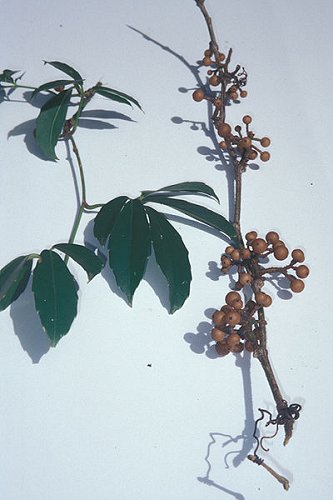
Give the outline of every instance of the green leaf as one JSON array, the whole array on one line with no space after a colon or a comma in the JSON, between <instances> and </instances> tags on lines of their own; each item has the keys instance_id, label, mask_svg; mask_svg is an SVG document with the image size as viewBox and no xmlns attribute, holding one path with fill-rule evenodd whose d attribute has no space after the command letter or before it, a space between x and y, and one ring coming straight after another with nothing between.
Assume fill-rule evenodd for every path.
<instances>
[{"instance_id":1,"label":"green leaf","mask_svg":"<svg viewBox=\"0 0 333 500\"><path fill-rule=\"evenodd\" d=\"M134 103L140 109L142 109L140 105L137 100L136 100L130 96L122 92L103 86L97 86L96 85L95 90L96 93L115 101L126 104L131 105L130 103Z\"/></svg>"},{"instance_id":2,"label":"green leaf","mask_svg":"<svg viewBox=\"0 0 333 500\"><path fill-rule=\"evenodd\" d=\"M146 201L160 203L169 206L211 227L220 231L231 238L236 241L237 235L233 225L229 221L219 214L205 207L182 200L174 199L157 195L152 195Z\"/></svg>"},{"instance_id":3,"label":"green leaf","mask_svg":"<svg viewBox=\"0 0 333 500\"><path fill-rule=\"evenodd\" d=\"M166 196L166 192L175 193L173 194L190 193L197 194L201 195L204 194L214 199L219 202L219 200L216 194L213 189L209 186L202 182L183 182L180 183L163 187L155 191L143 191L142 194L141 199L144 200L152 194L158 194L160 193Z\"/></svg>"},{"instance_id":4,"label":"green leaf","mask_svg":"<svg viewBox=\"0 0 333 500\"><path fill-rule=\"evenodd\" d=\"M11 77L15 74L19 72L17 70L13 70L5 69L1 75L0 73L0 81L8 83L15 83L14 79Z\"/></svg>"},{"instance_id":5,"label":"green leaf","mask_svg":"<svg viewBox=\"0 0 333 500\"><path fill-rule=\"evenodd\" d=\"M31 100L34 98L36 94L45 90L48 90L53 89L57 87L65 86L67 85L76 83L75 81L71 80L56 80L41 85L33 91L30 98Z\"/></svg>"},{"instance_id":6,"label":"green leaf","mask_svg":"<svg viewBox=\"0 0 333 500\"><path fill-rule=\"evenodd\" d=\"M100 243L104 246L107 240L111 233L117 218L120 212L129 198L125 196L121 196L112 200L103 206L97 215L94 221L94 236L98 239Z\"/></svg>"},{"instance_id":7,"label":"green leaf","mask_svg":"<svg viewBox=\"0 0 333 500\"><path fill-rule=\"evenodd\" d=\"M32 261L28 256L20 256L12 261L0 270L0 311L5 309L19 297L26 287L31 273Z\"/></svg>"},{"instance_id":8,"label":"green leaf","mask_svg":"<svg viewBox=\"0 0 333 500\"><path fill-rule=\"evenodd\" d=\"M190 292L191 274L191 269L188 257L188 252L179 234L168 221L164 216L149 206L145 207L150 223L151 238L157 263L167 280L169 287L170 313L173 313L183 305Z\"/></svg>"},{"instance_id":9,"label":"green leaf","mask_svg":"<svg viewBox=\"0 0 333 500\"><path fill-rule=\"evenodd\" d=\"M59 255L51 250L43 250L40 256L40 260L34 270L32 288L35 299L35 306L44 329L50 339L51 345L55 346L61 338L68 332L73 321L77 313L77 284L73 276L69 271L66 265Z\"/></svg>"},{"instance_id":10,"label":"green leaf","mask_svg":"<svg viewBox=\"0 0 333 500\"><path fill-rule=\"evenodd\" d=\"M44 61L44 64L48 64L56 68L70 76L76 81L81 84L83 81L82 77L79 72L70 66L65 63L57 61Z\"/></svg>"},{"instance_id":11,"label":"green leaf","mask_svg":"<svg viewBox=\"0 0 333 500\"><path fill-rule=\"evenodd\" d=\"M109 264L115 276L118 285L127 297L131 305L134 293L143 276L150 253L151 246L149 226L145 210L143 206L139 200L130 200L122 209L117 218L109 239Z\"/></svg>"},{"instance_id":12,"label":"green leaf","mask_svg":"<svg viewBox=\"0 0 333 500\"><path fill-rule=\"evenodd\" d=\"M67 255L77 262L87 273L89 281L93 279L96 275L100 273L103 267L103 264L100 258L91 250L84 246L76 244L71 243L55 244L53 247L59 250Z\"/></svg>"},{"instance_id":13,"label":"green leaf","mask_svg":"<svg viewBox=\"0 0 333 500\"><path fill-rule=\"evenodd\" d=\"M57 159L55 152L55 147L63 128L66 118L67 110L69 105L72 92L72 89L68 89L52 97L44 104L36 121L36 141L39 146L48 159L55 160Z\"/></svg>"}]
</instances>

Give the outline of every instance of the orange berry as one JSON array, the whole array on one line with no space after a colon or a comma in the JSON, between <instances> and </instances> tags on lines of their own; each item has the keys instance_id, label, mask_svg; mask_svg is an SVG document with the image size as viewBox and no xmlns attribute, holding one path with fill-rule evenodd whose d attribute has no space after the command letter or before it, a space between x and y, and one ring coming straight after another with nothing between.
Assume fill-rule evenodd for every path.
<instances>
[{"instance_id":1,"label":"orange berry","mask_svg":"<svg viewBox=\"0 0 333 500\"><path fill-rule=\"evenodd\" d=\"M266 147L268 147L271 143L270 139L267 137L263 137L260 141L261 146Z\"/></svg>"},{"instance_id":2,"label":"orange berry","mask_svg":"<svg viewBox=\"0 0 333 500\"><path fill-rule=\"evenodd\" d=\"M278 233L274 231L271 231L267 233L265 238L268 243L273 244L277 243L279 240L279 235Z\"/></svg>"},{"instance_id":3,"label":"orange berry","mask_svg":"<svg viewBox=\"0 0 333 500\"><path fill-rule=\"evenodd\" d=\"M294 249L292 252L292 259L297 262L303 262L305 259L304 252L302 250L298 249Z\"/></svg>"},{"instance_id":4,"label":"orange berry","mask_svg":"<svg viewBox=\"0 0 333 500\"><path fill-rule=\"evenodd\" d=\"M219 56L218 59L221 63L222 62L225 60L225 55L223 53L219 52Z\"/></svg>"},{"instance_id":5,"label":"orange berry","mask_svg":"<svg viewBox=\"0 0 333 500\"><path fill-rule=\"evenodd\" d=\"M208 57L212 56L212 51L210 49L206 49L204 52L204 56Z\"/></svg>"},{"instance_id":6,"label":"orange berry","mask_svg":"<svg viewBox=\"0 0 333 500\"><path fill-rule=\"evenodd\" d=\"M230 245L231 246L227 246L225 250L225 253L230 255L235 248L234 247Z\"/></svg>"},{"instance_id":7,"label":"orange berry","mask_svg":"<svg viewBox=\"0 0 333 500\"><path fill-rule=\"evenodd\" d=\"M244 248L240 250L241 258L244 259L249 259L251 257L251 253L249 249L245 248Z\"/></svg>"},{"instance_id":8,"label":"orange berry","mask_svg":"<svg viewBox=\"0 0 333 500\"><path fill-rule=\"evenodd\" d=\"M251 341L247 340L245 343L245 349L250 352L253 352L255 349L253 343Z\"/></svg>"},{"instance_id":9,"label":"orange berry","mask_svg":"<svg viewBox=\"0 0 333 500\"><path fill-rule=\"evenodd\" d=\"M226 123L223 123L218 126L218 135L222 136L220 137L225 137L229 135L230 135L232 130L230 125Z\"/></svg>"},{"instance_id":10,"label":"orange berry","mask_svg":"<svg viewBox=\"0 0 333 500\"><path fill-rule=\"evenodd\" d=\"M251 147L252 143L251 139L248 137L244 137L240 140L239 145L242 149L243 148L247 149Z\"/></svg>"},{"instance_id":11,"label":"orange berry","mask_svg":"<svg viewBox=\"0 0 333 500\"><path fill-rule=\"evenodd\" d=\"M212 320L215 325L221 325L225 323L225 312L216 310L218 311L215 311L212 316Z\"/></svg>"},{"instance_id":12,"label":"orange berry","mask_svg":"<svg viewBox=\"0 0 333 500\"><path fill-rule=\"evenodd\" d=\"M241 310L243 307L243 301L240 299L236 299L232 301L231 305L233 308L233 309L237 310Z\"/></svg>"},{"instance_id":13,"label":"orange berry","mask_svg":"<svg viewBox=\"0 0 333 500\"><path fill-rule=\"evenodd\" d=\"M211 332L211 337L216 341L221 341L223 340L225 336L225 332L217 328L213 328Z\"/></svg>"},{"instance_id":14,"label":"orange berry","mask_svg":"<svg viewBox=\"0 0 333 500\"><path fill-rule=\"evenodd\" d=\"M202 64L205 66L210 66L212 63L212 61L210 57L209 56L205 56L202 61Z\"/></svg>"},{"instance_id":15,"label":"orange berry","mask_svg":"<svg viewBox=\"0 0 333 500\"><path fill-rule=\"evenodd\" d=\"M242 118L243 123L248 125L249 124L252 122L252 117L248 115L243 116L243 120Z\"/></svg>"},{"instance_id":16,"label":"orange berry","mask_svg":"<svg viewBox=\"0 0 333 500\"><path fill-rule=\"evenodd\" d=\"M265 162L269 160L270 158L270 153L266 151L265 151L261 153L260 156L261 161Z\"/></svg>"},{"instance_id":17,"label":"orange berry","mask_svg":"<svg viewBox=\"0 0 333 500\"><path fill-rule=\"evenodd\" d=\"M255 231L251 231L247 233L246 233L245 237L248 242L251 243L251 241L252 241L257 238L257 232Z\"/></svg>"},{"instance_id":18,"label":"orange berry","mask_svg":"<svg viewBox=\"0 0 333 500\"><path fill-rule=\"evenodd\" d=\"M227 324L231 325L229 326L234 326L240 323L241 317L238 311L231 311L230 312L226 314L226 318Z\"/></svg>"},{"instance_id":19,"label":"orange berry","mask_svg":"<svg viewBox=\"0 0 333 500\"><path fill-rule=\"evenodd\" d=\"M230 348L234 346L235 345L240 343L240 338L239 334L235 333L231 333L228 337L226 341L226 342L229 347Z\"/></svg>"},{"instance_id":20,"label":"orange berry","mask_svg":"<svg viewBox=\"0 0 333 500\"><path fill-rule=\"evenodd\" d=\"M223 342L217 342L215 346L216 351L220 356L224 356L230 353L230 349L225 341L221 341Z\"/></svg>"},{"instance_id":21,"label":"orange berry","mask_svg":"<svg viewBox=\"0 0 333 500\"><path fill-rule=\"evenodd\" d=\"M263 306L265 301L265 296L267 295L263 292L256 292L255 295L255 299L257 304Z\"/></svg>"},{"instance_id":22,"label":"orange berry","mask_svg":"<svg viewBox=\"0 0 333 500\"><path fill-rule=\"evenodd\" d=\"M228 305L231 306L232 306L233 301L237 300L241 300L241 297L239 293L234 291L230 291L225 297L225 300Z\"/></svg>"},{"instance_id":23,"label":"orange berry","mask_svg":"<svg viewBox=\"0 0 333 500\"><path fill-rule=\"evenodd\" d=\"M305 265L301 265L297 267L296 272L297 277L305 279L309 274L309 268Z\"/></svg>"},{"instance_id":24,"label":"orange berry","mask_svg":"<svg viewBox=\"0 0 333 500\"><path fill-rule=\"evenodd\" d=\"M193 92L192 96L193 100L197 102L198 102L202 101L205 97L204 91L201 89L197 89Z\"/></svg>"},{"instance_id":25,"label":"orange berry","mask_svg":"<svg viewBox=\"0 0 333 500\"><path fill-rule=\"evenodd\" d=\"M251 275L250 274L245 272L246 273L240 273L239 277L239 281L243 286L251 284L253 279Z\"/></svg>"},{"instance_id":26,"label":"orange berry","mask_svg":"<svg viewBox=\"0 0 333 500\"><path fill-rule=\"evenodd\" d=\"M219 146L222 150L226 150L228 147L225 141L221 141L220 143L219 141Z\"/></svg>"},{"instance_id":27,"label":"orange berry","mask_svg":"<svg viewBox=\"0 0 333 500\"><path fill-rule=\"evenodd\" d=\"M257 254L261 254L266 251L267 247L268 246L266 241L264 239L260 238L257 238L251 242L251 247L252 245L253 251Z\"/></svg>"},{"instance_id":28,"label":"orange berry","mask_svg":"<svg viewBox=\"0 0 333 500\"><path fill-rule=\"evenodd\" d=\"M244 345L241 341L239 344L236 344L230 348L230 351L234 353L239 353L243 351L244 349Z\"/></svg>"},{"instance_id":29,"label":"orange berry","mask_svg":"<svg viewBox=\"0 0 333 500\"><path fill-rule=\"evenodd\" d=\"M247 91L243 90L241 91L240 92L240 97L243 98L247 97L248 93Z\"/></svg>"},{"instance_id":30,"label":"orange berry","mask_svg":"<svg viewBox=\"0 0 333 500\"><path fill-rule=\"evenodd\" d=\"M289 253L289 252L286 246L282 245L277 245L279 246L274 246L274 256L277 260L281 261L286 259L288 257Z\"/></svg>"},{"instance_id":31,"label":"orange berry","mask_svg":"<svg viewBox=\"0 0 333 500\"><path fill-rule=\"evenodd\" d=\"M268 294L264 294L263 303L261 304L265 307L269 307L272 303L272 299Z\"/></svg>"},{"instance_id":32,"label":"orange berry","mask_svg":"<svg viewBox=\"0 0 333 500\"><path fill-rule=\"evenodd\" d=\"M291 282L290 286L291 290L295 293L298 293L303 291L305 286L304 282L300 279L293 279Z\"/></svg>"},{"instance_id":33,"label":"orange berry","mask_svg":"<svg viewBox=\"0 0 333 500\"><path fill-rule=\"evenodd\" d=\"M240 260L240 251L237 249L235 249L230 255L233 260L236 261Z\"/></svg>"},{"instance_id":34,"label":"orange berry","mask_svg":"<svg viewBox=\"0 0 333 500\"><path fill-rule=\"evenodd\" d=\"M209 80L210 85L214 86L218 86L220 82L220 78L216 75L212 75Z\"/></svg>"},{"instance_id":35,"label":"orange berry","mask_svg":"<svg viewBox=\"0 0 333 500\"><path fill-rule=\"evenodd\" d=\"M225 313L226 314L230 312L231 310L232 312L232 307L229 305L226 304L222 306L221 311Z\"/></svg>"},{"instance_id":36,"label":"orange berry","mask_svg":"<svg viewBox=\"0 0 333 500\"><path fill-rule=\"evenodd\" d=\"M229 94L231 99L234 101L236 101L238 98L238 94L237 92L233 92Z\"/></svg>"},{"instance_id":37,"label":"orange berry","mask_svg":"<svg viewBox=\"0 0 333 500\"><path fill-rule=\"evenodd\" d=\"M252 149L252 151L251 149L248 153L248 159L250 160L254 160L256 159L258 155L257 151L256 151Z\"/></svg>"}]
</instances>

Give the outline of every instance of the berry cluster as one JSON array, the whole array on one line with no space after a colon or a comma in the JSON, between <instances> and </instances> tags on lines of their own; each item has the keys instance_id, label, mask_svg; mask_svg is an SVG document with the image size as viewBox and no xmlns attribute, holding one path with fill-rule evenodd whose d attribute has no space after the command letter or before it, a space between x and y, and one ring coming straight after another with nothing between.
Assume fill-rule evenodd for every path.
<instances>
[{"instance_id":1,"label":"berry cluster","mask_svg":"<svg viewBox=\"0 0 333 500\"><path fill-rule=\"evenodd\" d=\"M309 268L303 264L304 260L304 252L300 249L294 249L291 253L291 259L288 265L282 266L277 266L265 267L261 264L269 257L273 255L276 260L281 261L285 260L289 255L289 251L284 242L280 240L279 234L275 231L271 231L266 234L265 239L258 237L257 231L250 231L245 235L246 243L246 247L242 248L236 248L230 245L225 249L225 253L221 257L222 273L227 274L233 266L237 266L238 274L238 280L235 287L239 290L246 285L251 285L255 294L255 300L258 305L266 307L270 306L272 302L271 296L261 291L267 274L277 276L282 275L288 279L291 290L295 293L303 291L305 285L303 280L309 275ZM293 271L295 275L289 273Z\"/></svg>"},{"instance_id":2,"label":"berry cluster","mask_svg":"<svg viewBox=\"0 0 333 500\"><path fill-rule=\"evenodd\" d=\"M270 158L270 153L266 151L262 151L255 143L257 142L262 147L266 148L272 143L268 137L256 138L254 132L248 128L252 121L252 117L248 115L244 115L242 120L245 125L245 134L242 133L242 128L239 124L234 129L237 134L233 134L231 126L227 123L222 123L218 125L217 130L219 136L224 139L219 143L220 149L227 150L233 149L233 152L241 156L243 160L255 160L259 156L260 160L264 162L268 161Z\"/></svg>"},{"instance_id":3,"label":"berry cluster","mask_svg":"<svg viewBox=\"0 0 333 500\"><path fill-rule=\"evenodd\" d=\"M257 306L253 301L249 301L244 308L240 293L233 291L227 294L225 298L226 304L219 310L215 311L212 317L214 326L211 332L212 339L216 342L215 349L219 355L224 356L231 352L238 353L242 352L244 348L251 352L255 351L256 343L256 337L251 325L254 324L252 317L257 310Z\"/></svg>"}]
</instances>

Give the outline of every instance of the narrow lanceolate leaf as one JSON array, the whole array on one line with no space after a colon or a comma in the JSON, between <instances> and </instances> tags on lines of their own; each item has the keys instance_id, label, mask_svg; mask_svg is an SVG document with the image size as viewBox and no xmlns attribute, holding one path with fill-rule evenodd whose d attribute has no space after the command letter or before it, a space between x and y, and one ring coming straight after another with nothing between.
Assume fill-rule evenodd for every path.
<instances>
[{"instance_id":1,"label":"narrow lanceolate leaf","mask_svg":"<svg viewBox=\"0 0 333 500\"><path fill-rule=\"evenodd\" d=\"M165 196L168 192L174 195L182 193L188 193L201 195L203 194L208 196L214 199L219 202L219 200L216 194L213 189L209 186L202 182L183 182L180 183L163 187L155 191L146 191L142 192L142 200L148 197L152 194L156 194L160 193Z\"/></svg>"},{"instance_id":2,"label":"narrow lanceolate leaf","mask_svg":"<svg viewBox=\"0 0 333 500\"><path fill-rule=\"evenodd\" d=\"M182 200L174 199L157 195L148 197L147 201L160 203L171 207L211 227L220 231L234 240L236 240L237 236L236 232L233 226L229 221L219 214L205 207Z\"/></svg>"},{"instance_id":3,"label":"narrow lanceolate leaf","mask_svg":"<svg viewBox=\"0 0 333 500\"><path fill-rule=\"evenodd\" d=\"M18 72L17 70L13 70L5 69L0 75L0 82L13 83L14 83L13 75L17 73Z\"/></svg>"},{"instance_id":4,"label":"narrow lanceolate leaf","mask_svg":"<svg viewBox=\"0 0 333 500\"><path fill-rule=\"evenodd\" d=\"M76 244L67 243L53 245L53 247L59 250L67 255L77 262L87 273L89 281L93 279L96 275L100 273L103 267L103 264L100 258L91 250L84 246Z\"/></svg>"},{"instance_id":5,"label":"narrow lanceolate leaf","mask_svg":"<svg viewBox=\"0 0 333 500\"><path fill-rule=\"evenodd\" d=\"M54 88L65 86L70 84L74 85L76 82L72 80L56 80L54 81L48 82L44 84L43 84L34 90L31 95L30 99L33 99L37 93L47 90L56 89Z\"/></svg>"},{"instance_id":6,"label":"narrow lanceolate leaf","mask_svg":"<svg viewBox=\"0 0 333 500\"><path fill-rule=\"evenodd\" d=\"M126 295L131 305L134 293L143 276L150 253L151 246L149 226L145 210L140 201L136 200L130 200L121 211L118 216L109 239L109 263L111 268L114 273L117 283L120 288Z\"/></svg>"},{"instance_id":7,"label":"narrow lanceolate leaf","mask_svg":"<svg viewBox=\"0 0 333 500\"><path fill-rule=\"evenodd\" d=\"M142 109L138 101L136 100L132 97L122 92L103 86L97 86L96 85L95 90L96 93L115 101L126 104L131 105L131 103L135 104L135 105L141 109Z\"/></svg>"},{"instance_id":8,"label":"narrow lanceolate leaf","mask_svg":"<svg viewBox=\"0 0 333 500\"><path fill-rule=\"evenodd\" d=\"M103 246L104 246L111 233L114 226L116 220L120 212L129 198L125 196L121 196L112 200L103 206L97 215L94 221L94 235Z\"/></svg>"},{"instance_id":9,"label":"narrow lanceolate leaf","mask_svg":"<svg viewBox=\"0 0 333 500\"><path fill-rule=\"evenodd\" d=\"M52 97L44 104L36 121L36 141L39 146L48 159L55 160L57 159L55 152L55 147L63 128L66 118L67 111L71 97L72 89L68 89Z\"/></svg>"},{"instance_id":10,"label":"narrow lanceolate leaf","mask_svg":"<svg viewBox=\"0 0 333 500\"><path fill-rule=\"evenodd\" d=\"M150 224L151 238L157 263L167 280L169 288L170 314L181 308L189 294L190 290L191 277L191 269L188 257L188 252L179 234L168 221L165 216L159 213L150 207L145 207L149 218Z\"/></svg>"},{"instance_id":11,"label":"narrow lanceolate leaf","mask_svg":"<svg viewBox=\"0 0 333 500\"><path fill-rule=\"evenodd\" d=\"M49 64L70 76L79 83L82 83L83 81L82 77L79 72L67 64L62 62L56 61L44 61L44 64Z\"/></svg>"},{"instance_id":12,"label":"narrow lanceolate leaf","mask_svg":"<svg viewBox=\"0 0 333 500\"><path fill-rule=\"evenodd\" d=\"M40 256L40 260L34 270L32 288L35 300L35 306L44 329L50 339L51 345L55 346L61 338L68 332L77 313L77 283L64 262L59 255L51 250L43 250Z\"/></svg>"},{"instance_id":13,"label":"narrow lanceolate leaf","mask_svg":"<svg viewBox=\"0 0 333 500\"><path fill-rule=\"evenodd\" d=\"M32 261L28 256L22 256L15 259L0 270L0 311L5 309L19 297L26 287L31 273Z\"/></svg>"}]
</instances>

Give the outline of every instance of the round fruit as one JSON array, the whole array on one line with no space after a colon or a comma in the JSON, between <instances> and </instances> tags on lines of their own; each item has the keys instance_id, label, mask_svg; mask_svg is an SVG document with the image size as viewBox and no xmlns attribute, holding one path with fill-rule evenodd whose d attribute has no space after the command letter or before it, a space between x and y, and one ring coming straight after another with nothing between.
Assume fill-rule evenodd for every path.
<instances>
[{"instance_id":1,"label":"round fruit","mask_svg":"<svg viewBox=\"0 0 333 500\"><path fill-rule=\"evenodd\" d=\"M234 249L232 253L230 255L233 260L236 261L240 260L240 251L238 249Z\"/></svg>"},{"instance_id":2,"label":"round fruit","mask_svg":"<svg viewBox=\"0 0 333 500\"><path fill-rule=\"evenodd\" d=\"M223 62L225 58L225 55L223 53L219 52L219 55L218 60L221 62Z\"/></svg>"},{"instance_id":3,"label":"round fruit","mask_svg":"<svg viewBox=\"0 0 333 500\"><path fill-rule=\"evenodd\" d=\"M230 312L226 314L226 320L229 325L234 326L240 323L241 318L239 312L235 311L230 311Z\"/></svg>"},{"instance_id":4,"label":"round fruit","mask_svg":"<svg viewBox=\"0 0 333 500\"><path fill-rule=\"evenodd\" d=\"M212 63L212 61L210 57L209 56L205 56L202 61L202 64L205 66L210 66Z\"/></svg>"},{"instance_id":5,"label":"round fruit","mask_svg":"<svg viewBox=\"0 0 333 500\"><path fill-rule=\"evenodd\" d=\"M255 238L251 243L253 250L256 254L261 254L266 251L267 247L268 246L266 241L264 239L260 238Z\"/></svg>"},{"instance_id":6,"label":"round fruit","mask_svg":"<svg viewBox=\"0 0 333 500\"><path fill-rule=\"evenodd\" d=\"M266 151L265 151L261 153L260 156L261 161L265 162L269 160L270 158L270 153Z\"/></svg>"},{"instance_id":7,"label":"round fruit","mask_svg":"<svg viewBox=\"0 0 333 500\"><path fill-rule=\"evenodd\" d=\"M204 91L201 89L197 89L193 92L192 96L193 100L197 102L198 102L202 101L205 97Z\"/></svg>"},{"instance_id":8,"label":"round fruit","mask_svg":"<svg viewBox=\"0 0 333 500\"><path fill-rule=\"evenodd\" d=\"M252 342L248 340L245 343L245 349L250 352L253 352L254 350L254 346Z\"/></svg>"},{"instance_id":9,"label":"round fruit","mask_svg":"<svg viewBox=\"0 0 333 500\"><path fill-rule=\"evenodd\" d=\"M303 262L305 259L304 252L302 250L298 249L294 249L292 252L292 259L297 262Z\"/></svg>"},{"instance_id":10,"label":"round fruit","mask_svg":"<svg viewBox=\"0 0 333 500\"><path fill-rule=\"evenodd\" d=\"M216 341L221 341L223 340L225 336L225 332L217 328L213 328L211 332L211 337Z\"/></svg>"},{"instance_id":11,"label":"round fruit","mask_svg":"<svg viewBox=\"0 0 333 500\"><path fill-rule=\"evenodd\" d=\"M231 93L230 94L230 98L234 101L238 99L238 94L237 92L233 92Z\"/></svg>"},{"instance_id":12,"label":"round fruit","mask_svg":"<svg viewBox=\"0 0 333 500\"><path fill-rule=\"evenodd\" d=\"M239 281L243 286L245 285L249 285L251 284L253 279L251 275L248 273L241 273L239 276Z\"/></svg>"},{"instance_id":13,"label":"round fruit","mask_svg":"<svg viewBox=\"0 0 333 500\"><path fill-rule=\"evenodd\" d=\"M267 137L263 137L260 141L261 146L266 147L268 147L271 143L270 139Z\"/></svg>"},{"instance_id":14,"label":"round fruit","mask_svg":"<svg viewBox=\"0 0 333 500\"><path fill-rule=\"evenodd\" d=\"M212 56L212 51L210 49L206 49L204 52L204 56L208 57Z\"/></svg>"},{"instance_id":15,"label":"round fruit","mask_svg":"<svg viewBox=\"0 0 333 500\"><path fill-rule=\"evenodd\" d=\"M269 307L272 303L272 299L268 294L264 294L263 303L261 304L265 307Z\"/></svg>"},{"instance_id":16,"label":"round fruit","mask_svg":"<svg viewBox=\"0 0 333 500\"><path fill-rule=\"evenodd\" d=\"M230 353L230 349L225 341L221 341L223 342L217 342L215 346L216 351L220 356L224 356Z\"/></svg>"},{"instance_id":17,"label":"round fruit","mask_svg":"<svg viewBox=\"0 0 333 500\"><path fill-rule=\"evenodd\" d=\"M249 259L251 257L251 253L249 249L245 248L244 248L240 250L241 258L244 259Z\"/></svg>"},{"instance_id":18,"label":"round fruit","mask_svg":"<svg viewBox=\"0 0 333 500\"><path fill-rule=\"evenodd\" d=\"M241 300L241 297L239 293L234 291L230 291L225 297L225 300L228 305L231 306L232 306L233 301L237 300Z\"/></svg>"},{"instance_id":19,"label":"round fruit","mask_svg":"<svg viewBox=\"0 0 333 500\"><path fill-rule=\"evenodd\" d=\"M248 137L243 137L239 143L239 145L242 149L243 148L247 149L251 147L252 143L251 139Z\"/></svg>"},{"instance_id":20,"label":"round fruit","mask_svg":"<svg viewBox=\"0 0 333 500\"><path fill-rule=\"evenodd\" d=\"M248 124L247 125L251 123L252 121L252 117L248 115L245 115L242 120L244 124Z\"/></svg>"},{"instance_id":21,"label":"round fruit","mask_svg":"<svg viewBox=\"0 0 333 500\"><path fill-rule=\"evenodd\" d=\"M237 310L241 310L243 307L243 301L240 299L236 299L232 301L231 305L233 308L233 309Z\"/></svg>"},{"instance_id":22,"label":"round fruit","mask_svg":"<svg viewBox=\"0 0 333 500\"><path fill-rule=\"evenodd\" d=\"M243 98L247 97L248 93L247 91L243 90L240 92L240 97Z\"/></svg>"},{"instance_id":23,"label":"round fruit","mask_svg":"<svg viewBox=\"0 0 333 500\"><path fill-rule=\"evenodd\" d=\"M231 352L238 353L242 352L244 349L244 344L240 342L240 343L233 346L230 350Z\"/></svg>"},{"instance_id":24,"label":"round fruit","mask_svg":"<svg viewBox=\"0 0 333 500\"><path fill-rule=\"evenodd\" d=\"M221 311L225 313L226 314L230 312L231 310L232 312L232 307L226 304L222 306Z\"/></svg>"},{"instance_id":25,"label":"round fruit","mask_svg":"<svg viewBox=\"0 0 333 500\"><path fill-rule=\"evenodd\" d=\"M279 245L274 247L274 256L277 260L281 261L286 259L288 257L289 253L288 249L283 245Z\"/></svg>"},{"instance_id":26,"label":"round fruit","mask_svg":"<svg viewBox=\"0 0 333 500\"><path fill-rule=\"evenodd\" d=\"M296 274L298 278L306 278L309 274L309 268L305 265L299 265L296 270Z\"/></svg>"},{"instance_id":27,"label":"round fruit","mask_svg":"<svg viewBox=\"0 0 333 500\"><path fill-rule=\"evenodd\" d=\"M303 281L299 279L295 279L291 281L290 287L293 292L296 293L302 292L304 289L305 285Z\"/></svg>"},{"instance_id":28,"label":"round fruit","mask_svg":"<svg viewBox=\"0 0 333 500\"><path fill-rule=\"evenodd\" d=\"M266 294L263 292L256 292L255 295L255 299L257 304L260 305L264 305L265 299Z\"/></svg>"},{"instance_id":29,"label":"round fruit","mask_svg":"<svg viewBox=\"0 0 333 500\"><path fill-rule=\"evenodd\" d=\"M230 349L231 348L237 344L241 343L240 342L240 337L237 333L233 333L229 335L226 341L226 342Z\"/></svg>"},{"instance_id":30,"label":"round fruit","mask_svg":"<svg viewBox=\"0 0 333 500\"><path fill-rule=\"evenodd\" d=\"M231 260L226 256L222 256L221 259L221 263L223 267L230 267L232 264Z\"/></svg>"},{"instance_id":31,"label":"round fruit","mask_svg":"<svg viewBox=\"0 0 333 500\"><path fill-rule=\"evenodd\" d=\"M271 231L267 233L265 238L268 243L273 244L277 243L279 240L279 235L278 233L274 231Z\"/></svg>"},{"instance_id":32,"label":"round fruit","mask_svg":"<svg viewBox=\"0 0 333 500\"><path fill-rule=\"evenodd\" d=\"M251 231L247 233L246 233L245 237L246 239L249 243L257 238L257 232L255 231Z\"/></svg>"},{"instance_id":33,"label":"round fruit","mask_svg":"<svg viewBox=\"0 0 333 500\"><path fill-rule=\"evenodd\" d=\"M220 137L225 137L231 134L231 130L232 130L230 125L226 123L223 123L218 126L218 135L222 136Z\"/></svg>"},{"instance_id":34,"label":"round fruit","mask_svg":"<svg viewBox=\"0 0 333 500\"><path fill-rule=\"evenodd\" d=\"M220 82L220 78L216 75L212 75L209 80L210 85L214 86L218 86Z\"/></svg>"},{"instance_id":35,"label":"round fruit","mask_svg":"<svg viewBox=\"0 0 333 500\"><path fill-rule=\"evenodd\" d=\"M231 246L227 246L225 250L225 253L230 255L233 251L235 249L234 247L230 245Z\"/></svg>"},{"instance_id":36,"label":"round fruit","mask_svg":"<svg viewBox=\"0 0 333 500\"><path fill-rule=\"evenodd\" d=\"M212 320L215 325L220 325L225 323L225 312L216 310L218 311L215 311L212 316Z\"/></svg>"},{"instance_id":37,"label":"round fruit","mask_svg":"<svg viewBox=\"0 0 333 500\"><path fill-rule=\"evenodd\" d=\"M248 159L250 160L254 160L256 159L258 155L257 151L256 151L252 149L252 150L249 151L248 155Z\"/></svg>"}]
</instances>

